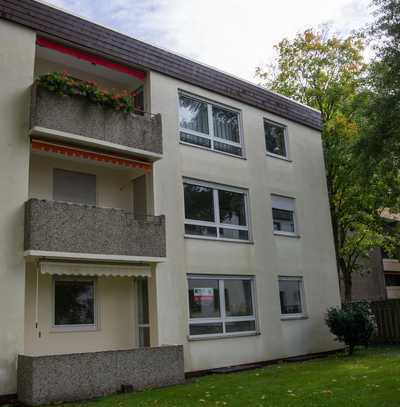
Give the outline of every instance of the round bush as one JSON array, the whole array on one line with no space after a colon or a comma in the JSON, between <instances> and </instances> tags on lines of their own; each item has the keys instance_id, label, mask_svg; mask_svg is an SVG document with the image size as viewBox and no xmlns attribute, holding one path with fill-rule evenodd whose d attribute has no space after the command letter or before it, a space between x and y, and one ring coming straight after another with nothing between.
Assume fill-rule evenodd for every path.
<instances>
[{"instance_id":1,"label":"round bush","mask_svg":"<svg viewBox=\"0 0 400 407\"><path fill-rule=\"evenodd\" d=\"M343 342L348 346L349 354L353 354L354 348L355 346L360 345L368 346L369 341L376 328L376 323L374 315L369 304L364 302L359 303L353 303L345 304L341 307L333 307L328 309L325 321L329 328L332 334L336 336L336 340Z\"/></svg>"}]
</instances>

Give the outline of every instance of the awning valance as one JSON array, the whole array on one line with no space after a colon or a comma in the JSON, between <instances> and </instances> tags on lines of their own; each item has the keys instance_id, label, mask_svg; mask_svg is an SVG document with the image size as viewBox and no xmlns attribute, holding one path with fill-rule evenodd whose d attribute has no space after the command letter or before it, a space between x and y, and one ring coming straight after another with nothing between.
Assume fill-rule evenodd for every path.
<instances>
[{"instance_id":1,"label":"awning valance","mask_svg":"<svg viewBox=\"0 0 400 407\"><path fill-rule=\"evenodd\" d=\"M44 261L39 263L40 267L40 272L43 274L58 275L70 275L93 276L107 276L130 277L150 277L151 275L150 266L119 265L101 264L70 263L64 262L46 262Z\"/></svg>"},{"instance_id":2,"label":"awning valance","mask_svg":"<svg viewBox=\"0 0 400 407\"><path fill-rule=\"evenodd\" d=\"M152 167L152 164L141 161L110 154L102 153L76 147L68 146L49 142L35 139L31 139L31 146L32 150L58 154L70 157L81 158L125 167L141 169L147 172L151 171Z\"/></svg>"}]
</instances>

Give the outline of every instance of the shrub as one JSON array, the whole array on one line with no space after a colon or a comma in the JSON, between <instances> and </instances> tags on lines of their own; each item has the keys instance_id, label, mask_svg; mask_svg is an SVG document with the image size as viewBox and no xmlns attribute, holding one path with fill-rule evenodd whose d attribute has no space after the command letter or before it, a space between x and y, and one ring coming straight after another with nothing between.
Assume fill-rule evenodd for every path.
<instances>
[{"instance_id":1,"label":"shrub","mask_svg":"<svg viewBox=\"0 0 400 407\"><path fill-rule=\"evenodd\" d=\"M128 112L132 112L135 110L134 103L134 99L135 93L126 91L118 92L104 90L99 87L95 81L87 81L75 79L67 74L67 72L53 72L39 76L37 81L38 85L52 92L62 95L84 97L94 103L119 111Z\"/></svg>"},{"instance_id":2,"label":"shrub","mask_svg":"<svg viewBox=\"0 0 400 407\"><path fill-rule=\"evenodd\" d=\"M332 334L336 336L336 340L343 342L348 346L349 354L353 354L354 348L357 345L361 345L368 346L369 341L376 328L376 321L369 304L364 302L360 302L358 303L354 303L344 304L342 308L336 307L329 308L325 320Z\"/></svg>"}]
</instances>

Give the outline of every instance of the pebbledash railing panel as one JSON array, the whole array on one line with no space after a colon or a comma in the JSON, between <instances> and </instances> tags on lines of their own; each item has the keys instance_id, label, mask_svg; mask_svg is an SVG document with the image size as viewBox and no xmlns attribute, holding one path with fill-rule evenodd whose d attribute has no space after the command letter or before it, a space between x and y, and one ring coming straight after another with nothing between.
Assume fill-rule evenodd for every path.
<instances>
[{"instance_id":1,"label":"pebbledash railing panel","mask_svg":"<svg viewBox=\"0 0 400 407\"><path fill-rule=\"evenodd\" d=\"M142 151L144 156L146 152L158 155L162 155L162 134L161 115L141 112L140 114L120 112L101 106L82 97L76 96L61 95L50 91L35 83L32 85L30 124L31 132L39 132L44 131L48 133L54 131L87 138Z\"/></svg>"},{"instance_id":2,"label":"pebbledash railing panel","mask_svg":"<svg viewBox=\"0 0 400 407\"><path fill-rule=\"evenodd\" d=\"M165 216L135 217L134 213L121 209L105 208L87 205L56 201L35 199L29 199L25 205L25 240L24 247L26 251L62 252L107 255L155 257L166 257Z\"/></svg>"}]
</instances>

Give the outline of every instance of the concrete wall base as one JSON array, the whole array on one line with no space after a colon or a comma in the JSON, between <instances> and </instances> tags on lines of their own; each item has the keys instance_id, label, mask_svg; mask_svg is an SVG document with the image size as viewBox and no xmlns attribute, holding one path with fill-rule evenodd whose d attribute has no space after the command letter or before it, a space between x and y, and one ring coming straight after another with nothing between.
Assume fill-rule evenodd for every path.
<instances>
[{"instance_id":1,"label":"concrete wall base","mask_svg":"<svg viewBox=\"0 0 400 407\"><path fill-rule=\"evenodd\" d=\"M33 356L19 355L18 362L18 401L28 405L39 405L59 402L83 400L106 395L121 391L122 387L132 388L134 391L183 383L185 379L184 373L183 346L163 346L155 348L143 348L128 350L42 356Z\"/></svg>"}]
</instances>

